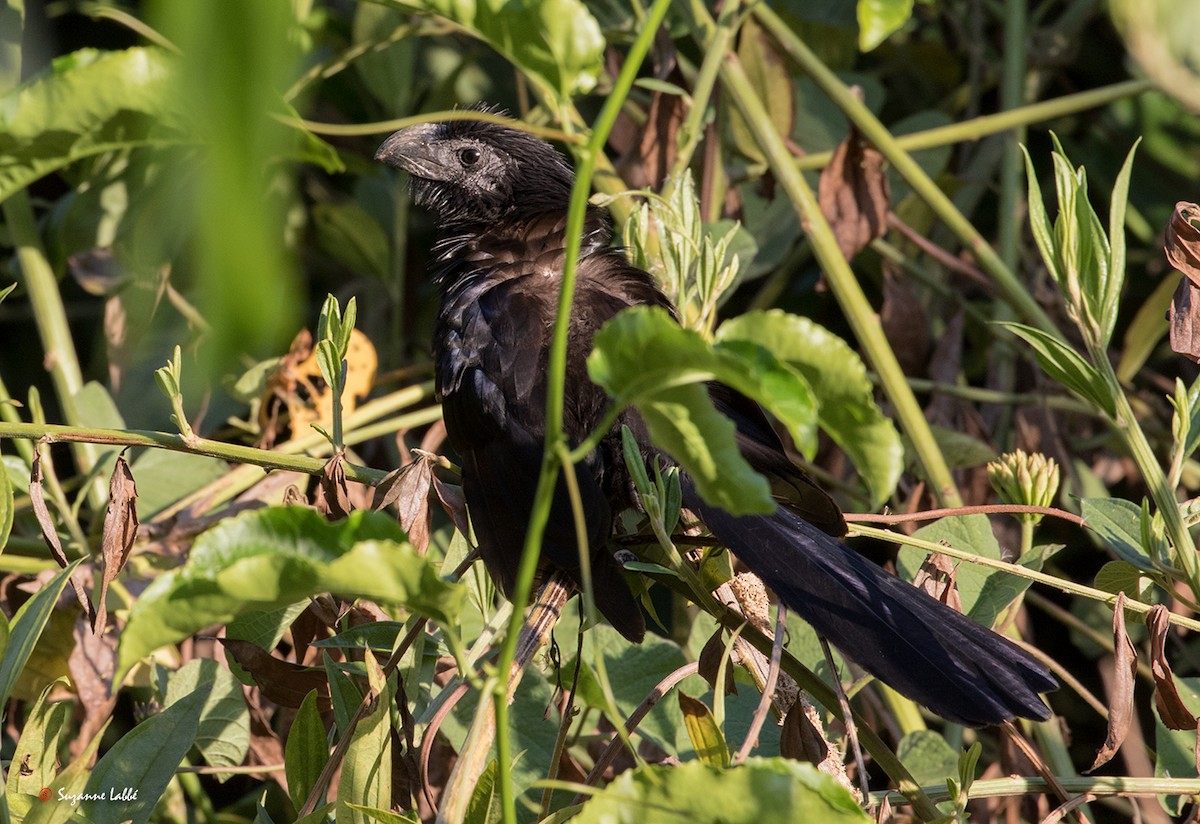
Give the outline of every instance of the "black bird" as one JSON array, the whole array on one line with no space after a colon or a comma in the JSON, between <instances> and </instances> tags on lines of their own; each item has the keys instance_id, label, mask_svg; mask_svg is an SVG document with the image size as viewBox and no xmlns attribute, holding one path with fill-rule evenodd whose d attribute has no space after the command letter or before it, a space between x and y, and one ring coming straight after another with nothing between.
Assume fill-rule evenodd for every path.
<instances>
[{"instance_id":1,"label":"black bird","mask_svg":"<svg viewBox=\"0 0 1200 824\"><path fill-rule=\"evenodd\" d=\"M574 176L564 158L546 142L518 130L477 120L411 126L387 138L375 158L409 173L415 202L435 212L439 227L434 275L442 297L433 342L437 384L451 445L461 458L464 491L485 565L505 595L512 593L542 459L548 352L563 271L567 207ZM947 720L977 727L1021 716L1045 720L1050 713L1037 694L1058 686L1041 663L1004 638L884 571L835 539L846 531L842 515L830 498L789 461L759 406L725 387L711 387L712 400L737 424L740 448L748 461L769 478L781 504L772 516L737 517L703 501L686 475L682 477L684 504L791 608L864 669ZM611 242L612 232L606 212L590 206L585 221L568 347L564 423L566 437L575 446L601 422L609 400L588 378L586 363L596 331L623 308L645 304L673 310L649 274L633 266ZM628 639L639 642L645 633L641 612L607 546L615 514L634 504L623 460L617 427L576 470L586 517L597 608ZM561 570L578 583L579 567L574 521L561 481L546 528L539 571ZM621 417L637 435L647 457L656 454L635 411Z\"/></svg>"}]
</instances>

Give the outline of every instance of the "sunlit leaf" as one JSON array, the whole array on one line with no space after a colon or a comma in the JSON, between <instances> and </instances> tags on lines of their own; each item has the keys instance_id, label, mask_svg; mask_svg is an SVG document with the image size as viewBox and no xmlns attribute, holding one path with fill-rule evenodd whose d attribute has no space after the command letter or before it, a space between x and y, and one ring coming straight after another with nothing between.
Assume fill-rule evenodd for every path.
<instances>
[{"instance_id":1,"label":"sunlit leaf","mask_svg":"<svg viewBox=\"0 0 1200 824\"><path fill-rule=\"evenodd\" d=\"M396 522L381 513L357 511L341 522L329 523L310 508L282 507L255 511L227 519L197 539L186 565L155 580L137 600L121 638L118 678L137 660L160 646L181 640L206 626L224 624L245 613L287 606L324 591L350 598L367 597L380 602L397 604L434 619L450 623L463 602L465 589L443 580L431 561L415 553Z\"/></svg>"},{"instance_id":2,"label":"sunlit leaf","mask_svg":"<svg viewBox=\"0 0 1200 824\"><path fill-rule=\"evenodd\" d=\"M809 383L817 400L819 425L847 454L858 469L871 492L872 504L877 505L887 498L895 487L904 466L903 446L894 424L881 411L873 399L873 387L861 359L846 342L809 319L777 310L742 314L723 323L717 330L717 341L740 339L757 343L799 371Z\"/></svg>"}]
</instances>

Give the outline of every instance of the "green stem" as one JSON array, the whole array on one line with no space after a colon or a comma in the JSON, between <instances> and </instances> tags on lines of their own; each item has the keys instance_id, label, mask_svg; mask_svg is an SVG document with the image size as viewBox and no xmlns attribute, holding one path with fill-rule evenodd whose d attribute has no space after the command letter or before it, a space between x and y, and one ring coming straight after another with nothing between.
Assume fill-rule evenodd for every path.
<instances>
[{"instance_id":1,"label":"green stem","mask_svg":"<svg viewBox=\"0 0 1200 824\"><path fill-rule=\"evenodd\" d=\"M1116 405L1116 412L1112 424L1124 441L1163 519L1166 534L1174 549L1176 565L1184 572L1195 599L1200 598L1200 562L1197 558L1196 547L1182 517L1174 488L1169 485L1162 467L1138 421L1105 350L1098 346L1089 346L1089 356L1107 385Z\"/></svg>"},{"instance_id":2,"label":"green stem","mask_svg":"<svg viewBox=\"0 0 1200 824\"><path fill-rule=\"evenodd\" d=\"M1022 124L1005 135L1000 171L999 217L997 243L1000 258L1008 269L1015 272L1018 266L1020 233L1025 223L1022 212L1022 176L1024 167L1019 145L1025 142L1025 128ZM1026 0L1006 0L1004 22L1004 58L1001 91L1001 107L1005 110L1017 109L1024 103L1026 68ZM992 348L989 354L991 362L991 385L1004 391L1011 391L1016 382L1016 351L1011 345L1001 345ZM1013 411L1007 406L997 407L993 431L1001 443L1006 442ZM994 319L999 322L1015 320L1011 305L998 301L993 309Z\"/></svg>"},{"instance_id":3,"label":"green stem","mask_svg":"<svg viewBox=\"0 0 1200 824\"><path fill-rule=\"evenodd\" d=\"M682 141L672 169L672 176L677 177L686 169L703 135L705 114L723 62L732 49L732 42L737 30L737 10L740 4L735 1L722 5L721 18L705 34L707 39L704 45L704 58L692 88L691 105L686 118L679 132Z\"/></svg>"},{"instance_id":4,"label":"green stem","mask_svg":"<svg viewBox=\"0 0 1200 824\"><path fill-rule=\"evenodd\" d=\"M551 342L547 369L546 432L542 467L512 598L515 605L524 606L530 597L560 466L560 450L566 443L562 429L568 332L573 302L576 272L582 239L582 228L598 158L602 156L604 145L656 33L670 5L669 0L655 0L637 38L631 46L621 71L601 111L586 145L580 152L580 161L567 215L565 257L554 335ZM507 683L497 678L492 687L495 707L496 737L501 810L505 824L515 824L516 814L511 772L511 738L508 726ZM497 672L508 673L513 665L524 609L514 607L497 666Z\"/></svg>"},{"instance_id":5,"label":"green stem","mask_svg":"<svg viewBox=\"0 0 1200 824\"><path fill-rule=\"evenodd\" d=\"M1063 777L1057 779L1063 788L1070 793L1092 793L1098 795L1178 795L1191 796L1200 794L1200 779L1190 778L1163 778L1104 776L1100 777ZM999 779L973 781L968 794L969 798L994 798L1047 793L1050 789L1045 779L1029 777L1011 777ZM929 798L936 802L952 801L953 797L942 784L923 788ZM901 793L894 791L871 793L874 803L881 803L885 797L893 804L906 804L908 799Z\"/></svg>"},{"instance_id":6,"label":"green stem","mask_svg":"<svg viewBox=\"0 0 1200 824\"><path fill-rule=\"evenodd\" d=\"M931 542L883 529L869 527L859 523L851 524L851 534L915 547L931 553L938 553L984 567L999 570L1049 586L1068 594L1085 597L1112 606L1116 601L1116 594L1050 575L1034 569L965 551L940 543ZM1200 621L1171 613L1167 620L1174 625L1195 631L1200 631ZM1142 614L1149 614L1156 606L1128 598L1125 609Z\"/></svg>"},{"instance_id":7,"label":"green stem","mask_svg":"<svg viewBox=\"0 0 1200 824\"><path fill-rule=\"evenodd\" d=\"M864 103L827 67L813 53L766 4L757 4L753 10L758 19L772 34L784 50L848 118L867 140L873 144L935 214L960 240L967 247L1016 311L1030 323L1057 338L1062 338L1055 325L1021 282L968 220L907 152L898 146L896 140Z\"/></svg>"},{"instance_id":8,"label":"green stem","mask_svg":"<svg viewBox=\"0 0 1200 824\"><path fill-rule=\"evenodd\" d=\"M731 57L722 64L722 79L768 160L778 182L794 205L819 263L852 329L879 377L880 382L896 410L897 416L912 445L938 500L948 506L961 506L961 500L950 471L882 328L877 314L871 306L841 251L810 186L796 167L782 138L776 133L762 102L738 62Z\"/></svg>"},{"instance_id":9,"label":"green stem","mask_svg":"<svg viewBox=\"0 0 1200 824\"><path fill-rule=\"evenodd\" d=\"M288 454L196 437L190 445L182 435L142 430L122 430L0 422L0 438L18 438L30 440L46 439L50 442L60 442L152 447L213 457L244 464L249 464L271 470L289 470L314 475L319 474L325 463L322 459ZM382 471L346 463L345 467L347 480L370 484L378 483L387 474Z\"/></svg>"},{"instance_id":10,"label":"green stem","mask_svg":"<svg viewBox=\"0 0 1200 824\"><path fill-rule=\"evenodd\" d=\"M1130 80L1103 87L1011 109L995 114L982 116L948 125L911 133L894 138L896 148L909 152L978 140L994 134L1104 106L1116 101L1141 94L1154 88L1154 84L1147 80ZM828 165L832 158L832 150L807 154L797 159L795 164L802 170L818 170Z\"/></svg>"},{"instance_id":11,"label":"green stem","mask_svg":"<svg viewBox=\"0 0 1200 824\"><path fill-rule=\"evenodd\" d=\"M82 374L56 279L43 250L28 192L21 190L14 193L0 204L16 253L22 278L31 302L50 375L65 419L69 424L78 425L81 419L74 399L83 386ZM91 443L79 443L73 449L76 465L81 475L86 476L92 472L101 459L100 451ZM102 508L107 495L104 479L95 477L89 486L89 498L94 507Z\"/></svg>"}]
</instances>

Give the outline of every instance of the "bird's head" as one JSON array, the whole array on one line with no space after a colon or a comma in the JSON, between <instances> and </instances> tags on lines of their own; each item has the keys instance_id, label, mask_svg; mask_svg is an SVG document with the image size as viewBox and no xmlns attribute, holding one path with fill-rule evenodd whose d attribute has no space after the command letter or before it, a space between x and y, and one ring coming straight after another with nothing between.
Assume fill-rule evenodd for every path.
<instances>
[{"instance_id":1,"label":"bird's head","mask_svg":"<svg viewBox=\"0 0 1200 824\"><path fill-rule=\"evenodd\" d=\"M546 142L527 133L493 123L463 120L415 125L393 133L379 148L375 159L410 173L415 202L435 211L443 225L490 222L524 213L567 208L574 173L562 156Z\"/></svg>"}]
</instances>

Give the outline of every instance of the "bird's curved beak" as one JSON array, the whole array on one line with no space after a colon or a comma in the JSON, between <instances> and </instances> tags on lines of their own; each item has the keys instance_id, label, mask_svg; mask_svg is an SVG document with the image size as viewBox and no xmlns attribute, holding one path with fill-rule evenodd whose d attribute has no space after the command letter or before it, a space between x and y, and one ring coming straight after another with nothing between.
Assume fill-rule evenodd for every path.
<instances>
[{"instance_id":1,"label":"bird's curved beak","mask_svg":"<svg viewBox=\"0 0 1200 824\"><path fill-rule=\"evenodd\" d=\"M446 179L447 170L430 148L439 130L437 124L418 124L398 131L389 136L376 152L375 159L388 165L405 171L416 177L434 180Z\"/></svg>"}]
</instances>

